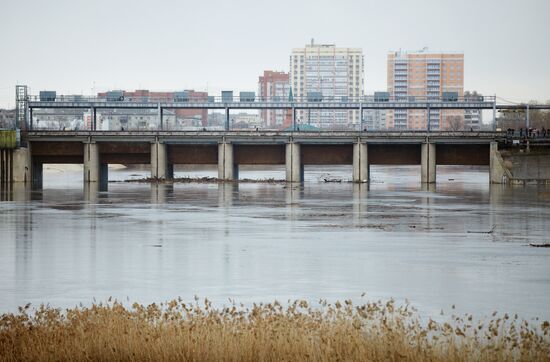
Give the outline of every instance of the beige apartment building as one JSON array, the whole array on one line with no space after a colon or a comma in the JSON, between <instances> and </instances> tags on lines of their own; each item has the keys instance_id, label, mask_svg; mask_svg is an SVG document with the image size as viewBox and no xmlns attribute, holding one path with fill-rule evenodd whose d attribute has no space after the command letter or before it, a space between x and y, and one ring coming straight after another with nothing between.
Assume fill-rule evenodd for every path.
<instances>
[{"instance_id":1,"label":"beige apartment building","mask_svg":"<svg viewBox=\"0 0 550 362\"><path fill-rule=\"evenodd\" d=\"M444 96L451 96L456 95L462 99L464 88L464 53L454 53L429 52L427 48L417 51L393 51L387 54L387 77L388 91L391 97L397 100L415 99L420 100L439 100ZM427 110L396 110L387 112L387 129L427 129ZM430 109L430 130L464 128L464 110L448 110L442 111L435 109Z\"/></svg>"},{"instance_id":2,"label":"beige apartment building","mask_svg":"<svg viewBox=\"0 0 550 362\"><path fill-rule=\"evenodd\" d=\"M310 44L302 48L294 48L290 57L290 85L295 99L307 100L309 95L309 101L330 100L336 100L357 99L363 96L364 82L364 58L361 48L341 48L331 44L315 44L313 39ZM321 128L337 129L356 127L359 123L359 111L335 110L309 111L300 109L297 113L297 123L308 124Z\"/></svg>"}]
</instances>

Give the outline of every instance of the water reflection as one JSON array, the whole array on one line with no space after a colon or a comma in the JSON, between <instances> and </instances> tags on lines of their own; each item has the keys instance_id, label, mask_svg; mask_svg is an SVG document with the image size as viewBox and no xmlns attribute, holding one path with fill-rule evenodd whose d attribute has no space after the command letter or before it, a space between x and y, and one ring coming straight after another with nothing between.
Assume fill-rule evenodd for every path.
<instances>
[{"instance_id":1,"label":"water reflection","mask_svg":"<svg viewBox=\"0 0 550 362\"><path fill-rule=\"evenodd\" d=\"M418 181L417 168L374 168L372 184L319 183L311 179L303 185L277 184L110 184L108 192L100 191L98 184L81 185L81 178L63 188L45 179L45 189L37 192L17 184L8 192L3 192L0 212L0 311L13 310L20 304L47 302L61 307L111 296L148 303L180 296L191 299L194 294L211 297L216 303L225 303L229 296L243 302L295 298L357 298L365 291L370 298L408 298L425 313L434 314L455 304L465 311L483 314L495 309L549 319L547 307L550 300L550 250L524 246L529 242L547 242L550 190L542 187L511 187L486 184L486 170L473 168L438 170L438 184L423 186ZM326 169L310 170L310 175L326 173ZM344 175L349 171L336 168L331 173Z\"/></svg>"}]
</instances>

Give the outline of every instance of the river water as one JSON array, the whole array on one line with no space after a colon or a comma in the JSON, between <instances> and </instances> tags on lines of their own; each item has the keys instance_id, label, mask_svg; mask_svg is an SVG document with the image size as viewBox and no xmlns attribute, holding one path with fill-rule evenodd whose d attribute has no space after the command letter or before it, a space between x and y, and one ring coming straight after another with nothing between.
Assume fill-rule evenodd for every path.
<instances>
[{"instance_id":1,"label":"river water","mask_svg":"<svg viewBox=\"0 0 550 362\"><path fill-rule=\"evenodd\" d=\"M400 301L407 299L425 315L436 316L442 312L466 312L485 317L494 311L516 313L525 318L550 319L550 249L529 247L529 243L550 242L550 188L531 186L514 187L488 184L488 169L483 167L438 167L438 184L430 187L420 185L420 167L372 167L370 186L347 183L324 183L323 179L350 179L350 167L306 167L306 182L302 185L254 183L226 184L185 183L170 185L154 185L142 183L110 183L106 193L82 185L82 173L77 169L45 169L43 191L31 191L20 186L2 197L0 205L0 313L11 311L27 303L67 307L112 297L144 303L164 301L180 296L189 300L195 295L208 298L221 306L231 298L244 303L302 298L312 301L352 299L357 301L394 298ZM241 178L284 178L284 169L242 171ZM110 181L147 176L146 171L110 170ZM177 176L215 176L215 170L178 172Z\"/></svg>"}]
</instances>

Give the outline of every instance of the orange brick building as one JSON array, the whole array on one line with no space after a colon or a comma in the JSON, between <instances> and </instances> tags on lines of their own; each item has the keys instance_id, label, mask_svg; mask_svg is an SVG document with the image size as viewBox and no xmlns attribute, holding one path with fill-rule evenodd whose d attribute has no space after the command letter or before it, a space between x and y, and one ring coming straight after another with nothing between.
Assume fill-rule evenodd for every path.
<instances>
[{"instance_id":1,"label":"orange brick building","mask_svg":"<svg viewBox=\"0 0 550 362\"><path fill-rule=\"evenodd\" d=\"M288 100L290 88L289 77L289 73L267 70L259 77L258 86L258 97L262 100L277 100L284 101ZM285 122L286 110L278 109L266 109L261 111L261 119L265 126L272 128L278 128L283 127Z\"/></svg>"},{"instance_id":2,"label":"orange brick building","mask_svg":"<svg viewBox=\"0 0 550 362\"><path fill-rule=\"evenodd\" d=\"M420 51L411 52L399 51L389 53L387 59L387 82L389 95L397 100L415 99L420 100L439 100L445 92L456 92L459 98L463 97L464 85L464 55L460 53L439 53L430 52L425 48ZM387 118L387 129L427 129L427 110L409 110L402 110L388 111ZM442 111L435 109L430 109L430 128L435 130L452 128L464 123L464 110L448 110Z\"/></svg>"}]
</instances>

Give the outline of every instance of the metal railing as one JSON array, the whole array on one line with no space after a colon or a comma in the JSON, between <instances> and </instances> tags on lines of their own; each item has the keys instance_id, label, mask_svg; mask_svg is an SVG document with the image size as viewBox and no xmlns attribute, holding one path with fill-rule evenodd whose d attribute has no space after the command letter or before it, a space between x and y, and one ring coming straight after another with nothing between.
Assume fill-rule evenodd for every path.
<instances>
[{"instance_id":1,"label":"metal railing","mask_svg":"<svg viewBox=\"0 0 550 362\"><path fill-rule=\"evenodd\" d=\"M453 99L429 96L425 97L417 96L407 96L393 95L386 98L376 98L371 95L357 97L343 96L322 96L322 98L313 98L305 96L283 97L266 97L256 96L253 98L242 98L238 96L229 97L215 96L206 97L202 96L195 97L191 96L181 99L174 97L124 97L124 99L109 99L106 97L73 95L58 95L53 99L44 100L38 95L28 95L27 100L31 102L112 102L157 103L257 103L261 102L270 103L285 103L289 102L300 103L324 103L328 102L349 103L411 102L428 102L432 103L443 102L495 102L495 96L460 97Z\"/></svg>"}]
</instances>

